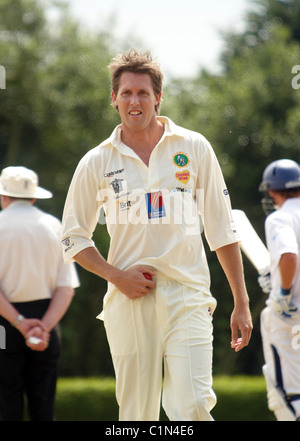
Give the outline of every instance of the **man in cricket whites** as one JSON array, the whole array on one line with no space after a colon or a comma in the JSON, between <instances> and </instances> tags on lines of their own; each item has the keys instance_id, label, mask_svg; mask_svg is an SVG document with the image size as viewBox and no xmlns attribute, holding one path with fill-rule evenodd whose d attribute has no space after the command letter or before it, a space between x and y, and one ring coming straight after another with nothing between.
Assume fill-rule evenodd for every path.
<instances>
[{"instance_id":1,"label":"man in cricket whites","mask_svg":"<svg viewBox=\"0 0 300 441\"><path fill-rule=\"evenodd\" d=\"M234 308L231 318L232 346L236 352L248 345L252 329L252 323L238 240L232 221L230 200L217 159L209 142L201 135L178 126L167 117L158 116L161 101L163 76L159 67L148 52L142 53L132 50L127 54L118 55L109 66L112 76L112 104L119 113L121 121L109 138L88 152L79 163L69 188L63 215L63 239L65 262L75 261L91 272L108 281L108 291L104 297L103 317L116 375L116 391L120 421L159 420L162 379L162 361L164 362L163 405L169 420L212 421L211 411L217 401L212 388L212 316L216 303L210 292L210 277L201 237L199 210L210 249L215 250L230 284L234 300ZM108 230L111 240L107 261L99 253L92 239L101 207L105 210Z\"/></svg>"},{"instance_id":2,"label":"man in cricket whites","mask_svg":"<svg viewBox=\"0 0 300 441\"><path fill-rule=\"evenodd\" d=\"M269 407L279 421L291 421L300 420L300 360L299 343L296 335L300 330L300 261L299 257L300 247L300 165L294 161L287 159L282 159L273 162L267 166L263 173L263 178L259 188L264 194L262 201L264 210L267 215L265 226L266 243L270 254L270 281L268 275L258 278L263 291L270 292L265 307L261 314L261 329L265 362L263 370L266 379Z\"/></svg>"}]
</instances>

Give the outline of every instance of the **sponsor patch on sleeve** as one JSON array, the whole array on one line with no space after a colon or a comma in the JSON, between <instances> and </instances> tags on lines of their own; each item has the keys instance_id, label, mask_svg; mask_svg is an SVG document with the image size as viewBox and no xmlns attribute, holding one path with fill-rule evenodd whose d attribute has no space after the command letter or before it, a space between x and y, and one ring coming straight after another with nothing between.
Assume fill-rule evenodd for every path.
<instances>
[{"instance_id":1,"label":"sponsor patch on sleeve","mask_svg":"<svg viewBox=\"0 0 300 441\"><path fill-rule=\"evenodd\" d=\"M62 242L65 247L64 252L66 252L70 250L74 245L74 243L71 243L70 237L68 237L63 240L62 241Z\"/></svg>"}]
</instances>

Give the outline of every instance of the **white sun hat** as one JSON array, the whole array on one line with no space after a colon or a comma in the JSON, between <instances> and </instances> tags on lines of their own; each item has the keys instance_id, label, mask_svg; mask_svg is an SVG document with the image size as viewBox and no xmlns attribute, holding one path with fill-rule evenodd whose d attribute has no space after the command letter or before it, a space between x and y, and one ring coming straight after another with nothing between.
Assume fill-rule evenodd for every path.
<instances>
[{"instance_id":1,"label":"white sun hat","mask_svg":"<svg viewBox=\"0 0 300 441\"><path fill-rule=\"evenodd\" d=\"M19 198L26 198L30 199L34 198L39 199L48 199L53 197L53 194L49 191L43 188L38 186L38 175L33 171L27 168L20 166L11 166L3 169L0 178L0 195L1 195Z\"/></svg>"}]
</instances>

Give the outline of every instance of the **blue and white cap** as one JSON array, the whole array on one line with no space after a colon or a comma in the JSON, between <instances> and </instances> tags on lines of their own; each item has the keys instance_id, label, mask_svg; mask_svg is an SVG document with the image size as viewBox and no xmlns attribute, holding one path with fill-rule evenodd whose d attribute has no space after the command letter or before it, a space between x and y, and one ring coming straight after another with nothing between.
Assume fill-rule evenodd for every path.
<instances>
[{"instance_id":1,"label":"blue and white cap","mask_svg":"<svg viewBox=\"0 0 300 441\"><path fill-rule=\"evenodd\" d=\"M296 162L292 160L288 159L281 159L273 162L268 165L265 169L263 173L263 178L259 188L260 191L275 190L279 191L300 188L300 165Z\"/></svg>"}]
</instances>

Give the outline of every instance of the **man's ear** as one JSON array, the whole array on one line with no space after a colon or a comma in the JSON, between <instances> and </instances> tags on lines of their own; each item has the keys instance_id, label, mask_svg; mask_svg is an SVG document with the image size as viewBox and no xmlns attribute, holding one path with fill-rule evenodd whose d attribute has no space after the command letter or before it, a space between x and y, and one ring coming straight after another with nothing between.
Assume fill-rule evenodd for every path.
<instances>
[{"instance_id":1,"label":"man's ear","mask_svg":"<svg viewBox=\"0 0 300 441\"><path fill-rule=\"evenodd\" d=\"M118 112L118 108L116 95L114 91L111 91L111 94L112 104L116 111Z\"/></svg>"},{"instance_id":2,"label":"man's ear","mask_svg":"<svg viewBox=\"0 0 300 441\"><path fill-rule=\"evenodd\" d=\"M156 99L155 103L156 107L159 103L160 105L162 95L161 91L160 93L156 95Z\"/></svg>"}]
</instances>

